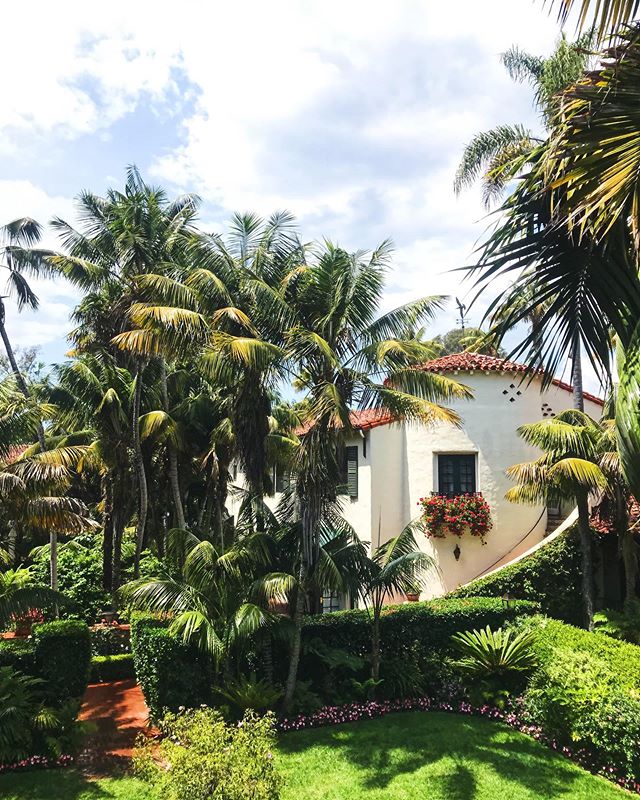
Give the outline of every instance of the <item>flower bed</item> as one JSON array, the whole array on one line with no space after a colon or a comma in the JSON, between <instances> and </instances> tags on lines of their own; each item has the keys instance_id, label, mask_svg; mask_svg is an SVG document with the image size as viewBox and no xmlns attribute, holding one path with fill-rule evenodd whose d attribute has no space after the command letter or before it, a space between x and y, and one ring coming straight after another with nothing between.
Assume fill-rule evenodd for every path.
<instances>
[{"instance_id":1,"label":"flower bed","mask_svg":"<svg viewBox=\"0 0 640 800\"><path fill-rule=\"evenodd\" d=\"M520 701L516 701L510 709L504 711L489 705L475 707L466 701L451 701L423 697L410 699L380 702L374 701L358 702L340 706L326 707L314 713L279 720L278 728L282 733L377 718L392 713L414 711L436 711L477 716L501 722L518 731L531 737L575 762L588 771L601 776L636 794L640 794L640 781L621 775L613 766L599 766L595 757L586 749L575 749L559 744L554 738L547 736L541 727L526 722L518 712Z\"/></svg>"},{"instance_id":2,"label":"flower bed","mask_svg":"<svg viewBox=\"0 0 640 800\"><path fill-rule=\"evenodd\" d=\"M418 504L422 507L422 517L426 535L431 538L444 538L447 532L460 537L466 531L484 541L486 535L492 527L490 509L482 494L465 494L452 497L437 495L421 498Z\"/></svg>"},{"instance_id":3,"label":"flower bed","mask_svg":"<svg viewBox=\"0 0 640 800\"><path fill-rule=\"evenodd\" d=\"M34 755L27 758L23 759L11 764L0 764L0 774L10 772L70 766L74 761L73 755L62 755L56 758L53 758L41 755Z\"/></svg>"}]
</instances>

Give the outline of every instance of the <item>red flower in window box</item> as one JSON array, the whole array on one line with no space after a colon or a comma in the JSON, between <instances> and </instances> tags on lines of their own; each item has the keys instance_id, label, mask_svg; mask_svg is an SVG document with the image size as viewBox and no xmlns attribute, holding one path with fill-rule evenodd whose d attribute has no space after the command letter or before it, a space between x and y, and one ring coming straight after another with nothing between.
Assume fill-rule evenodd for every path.
<instances>
[{"instance_id":1,"label":"red flower in window box","mask_svg":"<svg viewBox=\"0 0 640 800\"><path fill-rule=\"evenodd\" d=\"M460 537L466 531L484 541L486 535L492 526L490 509L485 499L479 494L464 494L451 497L436 495L426 498L421 498L419 504L422 508L422 517L426 535L430 538L444 538L447 532Z\"/></svg>"}]
</instances>

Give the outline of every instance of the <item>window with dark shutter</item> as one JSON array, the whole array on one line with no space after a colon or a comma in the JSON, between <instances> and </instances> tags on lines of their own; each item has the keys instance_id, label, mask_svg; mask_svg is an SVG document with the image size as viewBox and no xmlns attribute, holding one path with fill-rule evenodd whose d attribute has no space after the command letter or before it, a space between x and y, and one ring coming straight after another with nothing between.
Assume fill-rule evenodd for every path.
<instances>
[{"instance_id":1,"label":"window with dark shutter","mask_svg":"<svg viewBox=\"0 0 640 800\"><path fill-rule=\"evenodd\" d=\"M275 475L275 479L274 481L276 493L281 493L287 490L290 486L291 480L289 472L282 466L277 465L274 467Z\"/></svg>"},{"instance_id":2,"label":"window with dark shutter","mask_svg":"<svg viewBox=\"0 0 640 800\"><path fill-rule=\"evenodd\" d=\"M344 448L342 458L340 483L338 490L338 494L345 494L355 498L358 498L358 445L354 446L348 446Z\"/></svg>"},{"instance_id":3,"label":"window with dark shutter","mask_svg":"<svg viewBox=\"0 0 640 800\"><path fill-rule=\"evenodd\" d=\"M476 456L471 454L439 454L438 459L438 493L446 495L458 495L476 492Z\"/></svg>"}]
</instances>

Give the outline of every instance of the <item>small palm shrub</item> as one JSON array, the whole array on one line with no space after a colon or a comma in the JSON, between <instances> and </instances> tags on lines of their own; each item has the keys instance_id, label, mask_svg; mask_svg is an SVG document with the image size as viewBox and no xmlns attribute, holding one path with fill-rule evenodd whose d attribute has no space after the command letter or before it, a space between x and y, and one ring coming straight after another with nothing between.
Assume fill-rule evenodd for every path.
<instances>
[{"instance_id":1,"label":"small palm shrub","mask_svg":"<svg viewBox=\"0 0 640 800\"><path fill-rule=\"evenodd\" d=\"M240 712L241 717L248 709L261 712L273 709L282 696L282 691L274 687L266 679L257 679L255 672L248 676L243 675L238 678L228 680L223 688L216 689L216 693L228 701L233 712Z\"/></svg>"},{"instance_id":2,"label":"small palm shrub","mask_svg":"<svg viewBox=\"0 0 640 800\"><path fill-rule=\"evenodd\" d=\"M80 739L80 729L76 719L78 707L76 703L68 703L54 710L42 702L42 680L25 675L9 667L0 667L0 764L8 764L35 755L40 755L57 758L64 754L69 754L77 749Z\"/></svg>"},{"instance_id":3,"label":"small palm shrub","mask_svg":"<svg viewBox=\"0 0 640 800\"><path fill-rule=\"evenodd\" d=\"M473 702L490 702L501 707L512 692L523 685L523 677L535 668L536 660L533 644L534 634L530 631L517 632L500 628L494 631L488 626L483 630L476 630L457 633L451 638L460 658L454 663L468 689Z\"/></svg>"},{"instance_id":4,"label":"small palm shrub","mask_svg":"<svg viewBox=\"0 0 640 800\"><path fill-rule=\"evenodd\" d=\"M137 775L154 786L158 796L168 800L264 800L279 800L281 780L275 766L273 756L275 741L274 719L272 715L260 717L253 712L246 712L241 722L234 725L227 724L218 710L205 707L169 715L160 723L164 736L157 754L152 743L147 743L136 749L134 757L134 768Z\"/></svg>"}]
</instances>

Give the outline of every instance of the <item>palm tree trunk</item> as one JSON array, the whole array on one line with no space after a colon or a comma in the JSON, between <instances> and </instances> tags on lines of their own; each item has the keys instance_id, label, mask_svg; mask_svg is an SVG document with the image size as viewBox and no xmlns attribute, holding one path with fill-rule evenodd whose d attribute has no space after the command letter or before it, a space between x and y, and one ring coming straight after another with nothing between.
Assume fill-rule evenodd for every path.
<instances>
[{"instance_id":1,"label":"palm tree trunk","mask_svg":"<svg viewBox=\"0 0 640 800\"><path fill-rule=\"evenodd\" d=\"M170 437L167 442L167 449L169 465L168 469L175 515L176 528L186 529L186 524L179 483L177 450L174 442ZM168 415L169 409L166 363L163 357L161 360L161 382L163 402L163 409Z\"/></svg>"},{"instance_id":2,"label":"palm tree trunk","mask_svg":"<svg viewBox=\"0 0 640 800\"><path fill-rule=\"evenodd\" d=\"M571 377L574 408L584 412L584 405L583 382L581 359L581 345L579 339L573 346L571 355L572 363L572 372Z\"/></svg>"},{"instance_id":3,"label":"palm tree trunk","mask_svg":"<svg viewBox=\"0 0 640 800\"><path fill-rule=\"evenodd\" d=\"M594 600L593 554L592 556L593 539L589 519L588 499L586 493L577 498L578 516L578 524L580 536L582 576L582 590L584 606L584 620L586 629L591 630L593 626Z\"/></svg>"},{"instance_id":4,"label":"palm tree trunk","mask_svg":"<svg viewBox=\"0 0 640 800\"><path fill-rule=\"evenodd\" d=\"M58 589L58 541L57 532L51 530L49 535L50 543L50 586L52 590L57 591ZM59 612L57 603L56 602L54 612L57 619Z\"/></svg>"},{"instance_id":5,"label":"palm tree trunk","mask_svg":"<svg viewBox=\"0 0 640 800\"><path fill-rule=\"evenodd\" d=\"M104 515L103 546L103 588L107 591L112 591L113 575L113 556L114 524L114 516L113 483L111 475L107 474L102 479L105 511Z\"/></svg>"},{"instance_id":6,"label":"palm tree trunk","mask_svg":"<svg viewBox=\"0 0 640 800\"><path fill-rule=\"evenodd\" d=\"M301 638L305 596L304 589L306 574L306 566L301 562L299 573L299 585L298 585L296 602L294 610L293 621L294 626L290 657L289 668L285 688L285 692L283 702L283 709L285 714L290 713L297 682L297 676L301 650Z\"/></svg>"},{"instance_id":7,"label":"palm tree trunk","mask_svg":"<svg viewBox=\"0 0 640 800\"><path fill-rule=\"evenodd\" d=\"M142 376L144 365L140 360L136 373L132 415L132 433L134 448L134 462L138 483L138 519L136 529L136 546L134 562L134 577L139 578L140 558L144 543L148 503L148 491L140 435L140 422L139 422L141 402Z\"/></svg>"},{"instance_id":8,"label":"palm tree trunk","mask_svg":"<svg viewBox=\"0 0 640 800\"><path fill-rule=\"evenodd\" d=\"M373 610L372 629L372 641L371 664L371 676L374 681L379 681L380 663L380 610L375 606Z\"/></svg>"},{"instance_id":9,"label":"palm tree trunk","mask_svg":"<svg viewBox=\"0 0 640 800\"><path fill-rule=\"evenodd\" d=\"M24 396L28 398L30 395L27 384L22 374L19 369L5 326L5 314L6 314L4 301L0 297L0 336L2 339L9 362L17 384ZM44 433L44 429L40 421L37 428L37 437L41 452L46 449Z\"/></svg>"}]
</instances>

